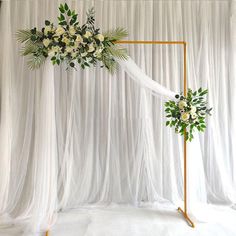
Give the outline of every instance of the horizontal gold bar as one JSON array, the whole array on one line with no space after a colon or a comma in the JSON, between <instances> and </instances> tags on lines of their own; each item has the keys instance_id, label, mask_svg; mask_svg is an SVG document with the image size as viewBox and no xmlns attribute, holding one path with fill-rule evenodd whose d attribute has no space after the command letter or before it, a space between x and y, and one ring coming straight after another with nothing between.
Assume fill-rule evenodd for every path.
<instances>
[{"instance_id":1,"label":"horizontal gold bar","mask_svg":"<svg viewBox=\"0 0 236 236\"><path fill-rule=\"evenodd\" d=\"M184 45L187 43L184 41L148 41L142 40L144 41L140 40L127 40L123 41L117 41L114 43L119 44L180 44Z\"/></svg>"}]
</instances>

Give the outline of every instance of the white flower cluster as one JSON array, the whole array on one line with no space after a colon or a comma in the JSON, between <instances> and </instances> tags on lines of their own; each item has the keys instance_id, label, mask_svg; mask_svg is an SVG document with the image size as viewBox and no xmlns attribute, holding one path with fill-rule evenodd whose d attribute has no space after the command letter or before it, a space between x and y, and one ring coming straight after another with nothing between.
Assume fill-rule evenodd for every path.
<instances>
[{"instance_id":1,"label":"white flower cluster","mask_svg":"<svg viewBox=\"0 0 236 236\"><path fill-rule=\"evenodd\" d=\"M58 27L54 26L54 24L47 20L45 20L45 25L40 31L35 27L29 30L18 30L17 35L18 41L25 44L22 50L24 56L29 56L28 65L30 69L36 69L40 67L49 56L53 65L59 65L65 60L68 69L70 67L74 67L78 63L83 70L85 67L96 66L99 61L101 63L101 67L105 67L110 73L114 73L116 71L117 65L115 58L123 59L127 59L127 54L126 49L118 47L115 42L127 36L127 30L120 28L101 34L99 28L95 28L95 13L94 8L89 9L86 14L87 18L84 24L80 25L78 19L78 15L75 11L70 9L66 2L59 6L60 15L58 17Z\"/></svg>"},{"instance_id":2,"label":"white flower cluster","mask_svg":"<svg viewBox=\"0 0 236 236\"><path fill-rule=\"evenodd\" d=\"M93 57L99 59L102 55L102 51L104 50L104 46L102 43L104 40L104 35L100 34L93 35L90 31L87 31L83 34L78 33L78 28L75 26L70 26L68 31L62 26L59 25L56 29L52 24L46 26L44 30L44 35L43 44L48 51L48 56L53 57L58 57L56 56L65 57L70 57L70 60L73 60L79 57L84 58L86 57L86 59L88 62L92 60Z\"/></svg>"},{"instance_id":3,"label":"white flower cluster","mask_svg":"<svg viewBox=\"0 0 236 236\"><path fill-rule=\"evenodd\" d=\"M186 107L187 107L187 105L186 101L182 100L178 103L178 105L180 110L181 116L181 120L185 121L185 122L189 120L190 118L194 120L197 118L197 112L196 114L197 108L194 106L192 104L190 109L192 109L188 112L183 109Z\"/></svg>"},{"instance_id":4,"label":"white flower cluster","mask_svg":"<svg viewBox=\"0 0 236 236\"><path fill-rule=\"evenodd\" d=\"M167 120L166 125L171 127L175 126L175 132L185 136L186 140L192 141L193 137L193 131L195 128L199 131L203 132L206 127L206 115L211 115L210 112L213 108L207 109L207 100L203 97L207 94L208 90L200 88L194 92L189 88L186 97L181 93L176 95L175 98L179 100L175 101L169 101L165 103L165 109Z\"/></svg>"}]
</instances>

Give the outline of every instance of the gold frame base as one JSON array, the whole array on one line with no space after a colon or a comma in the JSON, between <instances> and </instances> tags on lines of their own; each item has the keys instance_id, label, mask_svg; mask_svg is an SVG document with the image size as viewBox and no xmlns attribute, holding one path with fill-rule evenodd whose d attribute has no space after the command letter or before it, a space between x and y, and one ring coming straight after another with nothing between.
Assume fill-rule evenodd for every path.
<instances>
[{"instance_id":1,"label":"gold frame base","mask_svg":"<svg viewBox=\"0 0 236 236\"><path fill-rule=\"evenodd\" d=\"M195 225L191 219L189 217L187 213L186 213L179 207L177 210L178 212L182 214L189 226L191 226L193 229L195 226Z\"/></svg>"},{"instance_id":2,"label":"gold frame base","mask_svg":"<svg viewBox=\"0 0 236 236\"><path fill-rule=\"evenodd\" d=\"M189 226L192 226L190 227L195 228L195 224L193 222L185 212L179 207L178 207L177 211L182 214L182 215L185 219ZM49 236L49 231L46 231L46 235L44 236Z\"/></svg>"}]
</instances>

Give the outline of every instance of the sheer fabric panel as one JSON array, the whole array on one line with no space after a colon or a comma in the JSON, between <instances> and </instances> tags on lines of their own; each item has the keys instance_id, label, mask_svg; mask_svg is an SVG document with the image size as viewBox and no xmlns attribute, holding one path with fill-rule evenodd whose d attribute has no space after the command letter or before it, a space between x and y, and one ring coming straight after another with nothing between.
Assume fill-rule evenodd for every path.
<instances>
[{"instance_id":1,"label":"sheer fabric panel","mask_svg":"<svg viewBox=\"0 0 236 236\"><path fill-rule=\"evenodd\" d=\"M27 67L25 58L19 56L19 46L14 37L15 30L34 27L42 27L45 19L56 21L58 4L64 1L46 0L35 1L25 0L2 1L1 10L1 28L2 42L0 46L1 82L0 166L0 214L5 221L31 220L33 230L47 227L55 221L55 212L78 207L85 204L131 203L137 205L144 201L151 202L170 201L177 205L182 201L183 193L182 170L183 166L182 149L182 140L170 129L165 127L164 100L153 96L151 92L139 86L120 68L115 76L110 75L100 67L82 71L66 71L64 66L52 68L48 63L38 71L30 71ZM80 23L85 19L85 10L95 5L97 24L104 31L118 26L127 28L131 40L184 40L188 42L188 86L195 89L201 86L209 89L208 103L214 108L213 116L209 118L207 133L199 135L193 144L189 144L189 188L192 204L202 202L235 204L236 198L236 155L234 142L236 133L235 118L236 111L235 80L236 73L235 64L236 47L235 42L235 1L66 1L71 6L79 12ZM129 55L146 74L170 90L178 92L183 91L183 51L181 46L159 45L127 45Z\"/></svg>"}]
</instances>

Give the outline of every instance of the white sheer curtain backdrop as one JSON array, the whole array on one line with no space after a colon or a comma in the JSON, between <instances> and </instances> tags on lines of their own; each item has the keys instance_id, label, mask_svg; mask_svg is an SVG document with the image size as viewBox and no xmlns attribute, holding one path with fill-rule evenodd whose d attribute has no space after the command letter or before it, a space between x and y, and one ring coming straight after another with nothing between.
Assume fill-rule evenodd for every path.
<instances>
[{"instance_id":1,"label":"white sheer curtain backdrop","mask_svg":"<svg viewBox=\"0 0 236 236\"><path fill-rule=\"evenodd\" d=\"M164 100L154 97L152 93L130 79L122 68L112 77L104 69L98 68L81 71L66 71L64 66L52 68L47 64L39 70L31 71L27 68L26 59L19 56L19 46L14 35L17 30L36 26L41 28L45 19L55 21L58 14L57 7L63 1L49 0L13 0L1 2L0 23L1 40L0 49L0 93L1 97L0 138L0 208L1 224L29 220L30 231L48 228L55 221L56 211L79 207L85 204L131 203L137 205L143 202L162 202L168 200L177 205L183 200L183 175L182 140L170 129L165 127L165 119L163 110ZM213 116L209 118L208 127L205 134L196 135L196 144L189 144L189 185L192 204L201 202L235 204L236 200L236 152L235 148L236 122L235 94L236 18L236 1L140 1L116 0L72 1L65 1L78 11L81 23L85 18L85 11L93 5L96 11L96 24L104 31L118 26L127 28L131 40L147 40L188 41L188 86L195 90L200 86L209 88L208 102L213 108ZM127 45L129 54L145 73L162 85L173 91L179 92L183 90L183 58L181 46L139 45Z\"/></svg>"}]
</instances>

